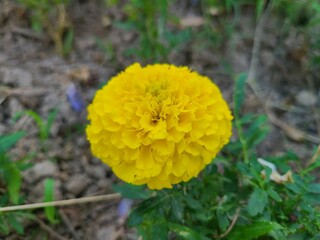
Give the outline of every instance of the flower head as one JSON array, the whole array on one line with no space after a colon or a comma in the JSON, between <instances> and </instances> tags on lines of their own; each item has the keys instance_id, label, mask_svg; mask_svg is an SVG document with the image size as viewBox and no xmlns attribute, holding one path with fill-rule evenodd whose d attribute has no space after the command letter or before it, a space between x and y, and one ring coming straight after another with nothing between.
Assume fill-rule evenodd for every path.
<instances>
[{"instance_id":1,"label":"flower head","mask_svg":"<svg viewBox=\"0 0 320 240\"><path fill-rule=\"evenodd\" d=\"M177 67L173 65L163 64L150 65L143 67L136 63L130 66L123 72L111 79L107 85L97 92L92 104L88 108L89 113L88 118L91 122L86 130L93 154L111 167L113 171L120 179L133 184L147 184L150 189L171 188L173 184L188 180L198 175L205 166L210 163L223 146L228 142L231 135L231 125L232 115L217 86L208 78L191 71L186 67Z\"/></svg>"}]
</instances>

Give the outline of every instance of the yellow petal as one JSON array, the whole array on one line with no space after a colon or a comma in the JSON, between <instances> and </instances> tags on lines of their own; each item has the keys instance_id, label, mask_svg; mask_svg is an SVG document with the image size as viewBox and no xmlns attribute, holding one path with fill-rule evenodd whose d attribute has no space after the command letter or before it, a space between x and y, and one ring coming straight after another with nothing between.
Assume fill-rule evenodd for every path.
<instances>
[{"instance_id":1,"label":"yellow petal","mask_svg":"<svg viewBox=\"0 0 320 240\"><path fill-rule=\"evenodd\" d=\"M172 186L170 182L168 181L170 180L162 181L156 178L153 178L147 182L148 187L151 189L160 190L158 189L168 188L172 188Z\"/></svg>"},{"instance_id":2,"label":"yellow petal","mask_svg":"<svg viewBox=\"0 0 320 240\"><path fill-rule=\"evenodd\" d=\"M190 112L181 112L179 116L179 120L177 125L176 127L178 131L187 132L191 131L192 127L192 122L193 114Z\"/></svg>"},{"instance_id":3,"label":"yellow petal","mask_svg":"<svg viewBox=\"0 0 320 240\"><path fill-rule=\"evenodd\" d=\"M185 173L187 169L187 165L189 161L188 160L186 155L184 154L180 155L176 154L173 161L172 166L172 173L176 176L178 177Z\"/></svg>"},{"instance_id":4,"label":"yellow petal","mask_svg":"<svg viewBox=\"0 0 320 240\"><path fill-rule=\"evenodd\" d=\"M133 164L129 164L124 162L121 162L119 165L115 166L112 168L114 172L118 177L124 181L129 182L127 183L131 183L133 182L136 175L136 170Z\"/></svg>"},{"instance_id":5,"label":"yellow petal","mask_svg":"<svg viewBox=\"0 0 320 240\"><path fill-rule=\"evenodd\" d=\"M150 169L154 167L155 167L155 162L152 155L150 146L146 146L142 145L139 150L138 158L136 162L136 168L141 169Z\"/></svg>"},{"instance_id":6,"label":"yellow petal","mask_svg":"<svg viewBox=\"0 0 320 240\"><path fill-rule=\"evenodd\" d=\"M175 149L175 145L174 142L173 142L163 139L155 141L152 145L152 148L160 155L162 156L169 155L173 154Z\"/></svg>"},{"instance_id":7,"label":"yellow petal","mask_svg":"<svg viewBox=\"0 0 320 240\"><path fill-rule=\"evenodd\" d=\"M193 155L193 156L197 156L201 154L203 150L203 147L199 144L195 142L191 142L187 145L186 152L187 152Z\"/></svg>"},{"instance_id":8,"label":"yellow petal","mask_svg":"<svg viewBox=\"0 0 320 240\"><path fill-rule=\"evenodd\" d=\"M153 129L154 128L154 124L152 123L151 114L149 112L145 112L142 116L139 122L141 126L144 130L149 131Z\"/></svg>"},{"instance_id":9,"label":"yellow petal","mask_svg":"<svg viewBox=\"0 0 320 240\"><path fill-rule=\"evenodd\" d=\"M138 132L134 130L129 130L129 129L127 130L122 132L122 137L121 139L123 143L127 146L132 149L136 149L136 148L140 147L141 143L141 142L137 140L138 136Z\"/></svg>"},{"instance_id":10,"label":"yellow petal","mask_svg":"<svg viewBox=\"0 0 320 240\"><path fill-rule=\"evenodd\" d=\"M206 149L210 151L215 152L219 146L220 146L221 142L218 136L214 135L204 135L206 136L202 136L198 141L201 145L205 146Z\"/></svg>"},{"instance_id":11,"label":"yellow petal","mask_svg":"<svg viewBox=\"0 0 320 240\"><path fill-rule=\"evenodd\" d=\"M175 143L180 142L182 138L183 138L185 134L184 132L179 132L176 128L172 128L168 130L168 140L175 142Z\"/></svg>"},{"instance_id":12,"label":"yellow petal","mask_svg":"<svg viewBox=\"0 0 320 240\"><path fill-rule=\"evenodd\" d=\"M168 134L167 133L166 122L164 120L160 119L156 124L151 131L149 135L151 139L164 139L166 138Z\"/></svg>"}]
</instances>

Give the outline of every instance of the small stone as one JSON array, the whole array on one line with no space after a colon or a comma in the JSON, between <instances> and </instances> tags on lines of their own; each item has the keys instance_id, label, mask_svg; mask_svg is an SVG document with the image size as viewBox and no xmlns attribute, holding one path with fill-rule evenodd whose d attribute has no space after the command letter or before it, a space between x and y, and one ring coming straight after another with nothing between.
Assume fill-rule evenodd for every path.
<instances>
[{"instance_id":1,"label":"small stone","mask_svg":"<svg viewBox=\"0 0 320 240\"><path fill-rule=\"evenodd\" d=\"M89 184L89 180L85 175L79 174L75 174L77 175L72 176L68 181L65 186L66 190L75 195L77 195L81 193L88 185Z\"/></svg>"},{"instance_id":2,"label":"small stone","mask_svg":"<svg viewBox=\"0 0 320 240\"><path fill-rule=\"evenodd\" d=\"M296 99L299 104L308 107L310 107L315 105L317 101L317 97L312 93L306 90L302 90L297 94Z\"/></svg>"},{"instance_id":3,"label":"small stone","mask_svg":"<svg viewBox=\"0 0 320 240\"><path fill-rule=\"evenodd\" d=\"M4 135L6 131L6 126L4 124L0 124L0 135Z\"/></svg>"},{"instance_id":4,"label":"small stone","mask_svg":"<svg viewBox=\"0 0 320 240\"><path fill-rule=\"evenodd\" d=\"M96 179L102 179L106 177L106 169L102 166L90 166L87 170L88 173L90 177L92 177Z\"/></svg>"},{"instance_id":5,"label":"small stone","mask_svg":"<svg viewBox=\"0 0 320 240\"><path fill-rule=\"evenodd\" d=\"M7 60L9 58L5 55L0 53L0 64L4 64Z\"/></svg>"},{"instance_id":6,"label":"small stone","mask_svg":"<svg viewBox=\"0 0 320 240\"><path fill-rule=\"evenodd\" d=\"M22 112L24 109L22 105L18 99L16 98L11 98L10 97L9 102L10 116L13 117L19 112Z\"/></svg>"},{"instance_id":7,"label":"small stone","mask_svg":"<svg viewBox=\"0 0 320 240\"><path fill-rule=\"evenodd\" d=\"M25 178L24 179L29 182L33 183L37 181L42 178L47 177L53 177L57 176L58 172L58 169L56 165L50 161L48 160L41 162L36 164L31 168L25 171L24 174Z\"/></svg>"},{"instance_id":8,"label":"small stone","mask_svg":"<svg viewBox=\"0 0 320 240\"><path fill-rule=\"evenodd\" d=\"M22 69L18 68L12 68L14 69L5 68L3 72L3 82L6 84L13 84L23 88L26 87L31 87L32 85L32 77L31 73Z\"/></svg>"},{"instance_id":9,"label":"small stone","mask_svg":"<svg viewBox=\"0 0 320 240\"><path fill-rule=\"evenodd\" d=\"M97 185L99 189L104 191L105 192L112 192L112 185L110 181L106 179L102 179L98 181Z\"/></svg>"},{"instance_id":10,"label":"small stone","mask_svg":"<svg viewBox=\"0 0 320 240\"><path fill-rule=\"evenodd\" d=\"M110 240L114 239L115 231L115 226L114 226L110 225L112 226L103 227L97 231L96 239L99 240Z\"/></svg>"},{"instance_id":11,"label":"small stone","mask_svg":"<svg viewBox=\"0 0 320 240\"><path fill-rule=\"evenodd\" d=\"M267 67L272 67L275 61L274 58L274 54L272 52L268 52L266 51L261 53L261 58L264 66Z\"/></svg>"}]
</instances>

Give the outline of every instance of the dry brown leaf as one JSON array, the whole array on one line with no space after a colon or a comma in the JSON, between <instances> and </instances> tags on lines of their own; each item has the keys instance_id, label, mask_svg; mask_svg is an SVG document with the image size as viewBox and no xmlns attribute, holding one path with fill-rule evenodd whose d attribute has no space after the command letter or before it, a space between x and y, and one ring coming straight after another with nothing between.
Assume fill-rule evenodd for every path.
<instances>
[{"instance_id":1,"label":"dry brown leaf","mask_svg":"<svg viewBox=\"0 0 320 240\"><path fill-rule=\"evenodd\" d=\"M67 74L70 78L74 80L78 80L85 83L89 81L91 77L91 74L90 70L87 66L83 66L85 67L82 67L70 70Z\"/></svg>"},{"instance_id":2,"label":"dry brown leaf","mask_svg":"<svg viewBox=\"0 0 320 240\"><path fill-rule=\"evenodd\" d=\"M221 14L221 10L220 9L215 7L211 7L209 10L210 15L214 17L219 16Z\"/></svg>"},{"instance_id":3,"label":"dry brown leaf","mask_svg":"<svg viewBox=\"0 0 320 240\"><path fill-rule=\"evenodd\" d=\"M105 15L103 17L102 15L101 22L102 26L105 28L109 27L110 25L111 27L112 22L109 16Z\"/></svg>"},{"instance_id":4,"label":"dry brown leaf","mask_svg":"<svg viewBox=\"0 0 320 240\"><path fill-rule=\"evenodd\" d=\"M180 25L182 28L193 27L198 27L203 25L204 23L204 19L202 17L198 16L187 16L187 17L180 19Z\"/></svg>"},{"instance_id":5,"label":"dry brown leaf","mask_svg":"<svg viewBox=\"0 0 320 240\"><path fill-rule=\"evenodd\" d=\"M4 86L0 86L0 93L1 95L5 95L6 97L11 96L20 96L31 97L35 97L40 96L48 92L48 89L42 88L25 89L19 88L11 88Z\"/></svg>"},{"instance_id":6,"label":"dry brown leaf","mask_svg":"<svg viewBox=\"0 0 320 240\"><path fill-rule=\"evenodd\" d=\"M276 116L270 109L266 109L266 112L271 122L276 126L282 129L285 134L292 140L297 142L301 142L305 140L307 140L318 144L320 143L320 139L317 137L306 133L292 126L286 122L283 121L276 117Z\"/></svg>"},{"instance_id":7,"label":"dry brown leaf","mask_svg":"<svg viewBox=\"0 0 320 240\"><path fill-rule=\"evenodd\" d=\"M282 184L288 182L288 183L292 183L293 181L292 172L291 170L287 171L287 173L283 175L282 175L277 171L276 166L272 163L265 160L261 158L258 158L258 162L263 166L270 168L272 171L270 175L270 180L271 180L279 184ZM261 172L262 177L266 178L266 172L267 171L263 170Z\"/></svg>"}]
</instances>

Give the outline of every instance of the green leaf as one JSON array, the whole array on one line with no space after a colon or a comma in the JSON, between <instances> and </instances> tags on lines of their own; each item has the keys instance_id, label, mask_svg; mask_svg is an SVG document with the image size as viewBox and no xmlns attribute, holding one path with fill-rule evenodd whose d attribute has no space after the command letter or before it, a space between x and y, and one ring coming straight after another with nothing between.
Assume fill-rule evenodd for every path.
<instances>
[{"instance_id":1,"label":"green leaf","mask_svg":"<svg viewBox=\"0 0 320 240\"><path fill-rule=\"evenodd\" d=\"M319 194L312 194L308 193L310 194L303 194L303 197L302 197L304 201L311 205L320 205L320 201Z\"/></svg>"},{"instance_id":2,"label":"green leaf","mask_svg":"<svg viewBox=\"0 0 320 240\"><path fill-rule=\"evenodd\" d=\"M144 186L139 186L127 183L122 183L124 184L120 184L114 185L112 186L113 190L119 193L120 193L123 198L134 199L147 199L151 194L151 192Z\"/></svg>"},{"instance_id":3,"label":"green leaf","mask_svg":"<svg viewBox=\"0 0 320 240\"><path fill-rule=\"evenodd\" d=\"M260 17L263 11L264 5L265 0L257 0L256 7L256 14L258 18Z\"/></svg>"},{"instance_id":4,"label":"green leaf","mask_svg":"<svg viewBox=\"0 0 320 240\"><path fill-rule=\"evenodd\" d=\"M144 224L139 225L136 227L139 233L141 239L142 238L144 240L153 240L157 239L161 240L164 239L168 239L168 235L169 231L168 227L164 224L166 221L166 220L161 218L157 218L157 222L153 221L148 222Z\"/></svg>"},{"instance_id":5,"label":"green leaf","mask_svg":"<svg viewBox=\"0 0 320 240\"><path fill-rule=\"evenodd\" d=\"M314 183L312 183L308 185L308 191L312 193L320 193L320 184Z\"/></svg>"},{"instance_id":6,"label":"green leaf","mask_svg":"<svg viewBox=\"0 0 320 240\"><path fill-rule=\"evenodd\" d=\"M48 138L50 133L51 128L53 123L56 118L58 112L58 108L55 108L55 109L49 112L46 125L46 138Z\"/></svg>"},{"instance_id":7,"label":"green leaf","mask_svg":"<svg viewBox=\"0 0 320 240\"><path fill-rule=\"evenodd\" d=\"M49 179L49 178L45 180L44 185L44 202L50 202L54 201L54 179ZM56 218L56 211L55 207L51 206L47 206L49 207L45 207L45 214L47 218L50 222L52 224L54 224L58 222Z\"/></svg>"},{"instance_id":8,"label":"green leaf","mask_svg":"<svg viewBox=\"0 0 320 240\"><path fill-rule=\"evenodd\" d=\"M183 220L183 216L184 212L183 205L180 200L182 199L178 198L178 200L174 195L171 201L171 210L173 215L178 221L182 221Z\"/></svg>"},{"instance_id":9,"label":"green leaf","mask_svg":"<svg viewBox=\"0 0 320 240\"><path fill-rule=\"evenodd\" d=\"M259 188L255 188L255 189L251 195L250 196L249 201L247 206L247 210L250 216L255 216L260 213L262 213L267 203L267 194L263 190Z\"/></svg>"},{"instance_id":10,"label":"green leaf","mask_svg":"<svg viewBox=\"0 0 320 240\"><path fill-rule=\"evenodd\" d=\"M246 141L247 147L251 148L255 146L261 142L263 140L264 140L267 135L269 131L269 127L267 123L266 125L267 119L268 118L264 115L259 115L258 117L254 119L253 123L251 124L249 128L246 132L246 136L247 140Z\"/></svg>"},{"instance_id":11,"label":"green leaf","mask_svg":"<svg viewBox=\"0 0 320 240\"><path fill-rule=\"evenodd\" d=\"M310 166L303 170L301 172L302 175L305 175L314 170L320 167L320 158L319 156L316 160L316 162L312 163Z\"/></svg>"},{"instance_id":12,"label":"green leaf","mask_svg":"<svg viewBox=\"0 0 320 240\"><path fill-rule=\"evenodd\" d=\"M273 199L278 202L282 202L282 200L279 194L271 188L270 187L267 191L268 195Z\"/></svg>"},{"instance_id":13,"label":"green leaf","mask_svg":"<svg viewBox=\"0 0 320 240\"><path fill-rule=\"evenodd\" d=\"M138 225L143 222L143 220L144 216L160 206L160 204L161 204L165 201L166 197L162 197L156 196L148 199L147 199L139 204L131 213L129 216L128 221L128 225L129 227L133 227Z\"/></svg>"},{"instance_id":14,"label":"green leaf","mask_svg":"<svg viewBox=\"0 0 320 240\"><path fill-rule=\"evenodd\" d=\"M5 234L3 235L7 235L11 232L10 231L7 221L4 216L0 216L0 233Z\"/></svg>"},{"instance_id":15,"label":"green leaf","mask_svg":"<svg viewBox=\"0 0 320 240\"><path fill-rule=\"evenodd\" d=\"M38 126L40 139L43 140L45 140L47 138L46 131L46 127L43 121L40 116L40 115L35 112L31 110L26 110L28 111L24 111L23 113L33 118L33 119L36 123Z\"/></svg>"},{"instance_id":16,"label":"green leaf","mask_svg":"<svg viewBox=\"0 0 320 240\"><path fill-rule=\"evenodd\" d=\"M114 26L120 29L125 30L133 30L137 28L136 24L133 22L125 22L115 21L114 24Z\"/></svg>"},{"instance_id":17,"label":"green leaf","mask_svg":"<svg viewBox=\"0 0 320 240\"><path fill-rule=\"evenodd\" d=\"M245 73L241 73L237 78L235 83L234 94L233 99L234 97L234 113L237 118L239 118L240 114L240 110L243 104L245 97L245 85L247 78L247 74Z\"/></svg>"},{"instance_id":18,"label":"green leaf","mask_svg":"<svg viewBox=\"0 0 320 240\"><path fill-rule=\"evenodd\" d=\"M260 221L262 222L257 222L250 225L240 226L236 226L231 232L228 236L228 240L249 240L258 238L272 232L283 228L282 226L275 222L268 222Z\"/></svg>"},{"instance_id":19,"label":"green leaf","mask_svg":"<svg viewBox=\"0 0 320 240\"><path fill-rule=\"evenodd\" d=\"M295 183L291 183L285 184L285 187L289 189L293 192L297 194L301 194L306 190L300 186L294 182Z\"/></svg>"},{"instance_id":20,"label":"green leaf","mask_svg":"<svg viewBox=\"0 0 320 240\"><path fill-rule=\"evenodd\" d=\"M71 52L73 44L74 36L74 32L72 28L71 28L67 30L66 35L63 41L63 55L67 55Z\"/></svg>"},{"instance_id":21,"label":"green leaf","mask_svg":"<svg viewBox=\"0 0 320 240\"><path fill-rule=\"evenodd\" d=\"M14 228L17 232L18 233L22 235L23 233L24 235L24 228L23 226L16 217L16 215L14 214L9 214L8 217L8 222L10 226Z\"/></svg>"},{"instance_id":22,"label":"green leaf","mask_svg":"<svg viewBox=\"0 0 320 240\"><path fill-rule=\"evenodd\" d=\"M4 193L6 194L1 194L0 197L0 207L4 207L4 206L8 205L9 201L9 197L8 193ZM1 223L1 219L0 221Z\"/></svg>"},{"instance_id":23,"label":"green leaf","mask_svg":"<svg viewBox=\"0 0 320 240\"><path fill-rule=\"evenodd\" d=\"M207 240L211 239L203 235L197 231L185 226L183 226L179 224L172 223L168 223L167 226L174 232L182 238L188 240Z\"/></svg>"},{"instance_id":24,"label":"green leaf","mask_svg":"<svg viewBox=\"0 0 320 240\"><path fill-rule=\"evenodd\" d=\"M17 204L19 200L19 195L21 184L21 175L19 170L14 163L8 162L6 162L2 167L4 171L4 179L8 186L8 190L10 198L11 199L13 203Z\"/></svg>"},{"instance_id":25,"label":"green leaf","mask_svg":"<svg viewBox=\"0 0 320 240\"><path fill-rule=\"evenodd\" d=\"M236 165L237 169L239 170L242 175L248 176L252 177L253 176L248 165L242 162L238 162Z\"/></svg>"},{"instance_id":26,"label":"green leaf","mask_svg":"<svg viewBox=\"0 0 320 240\"><path fill-rule=\"evenodd\" d=\"M225 231L229 225L229 220L226 213L222 211L220 210L222 209L218 209L216 213L216 215L220 229L223 231Z\"/></svg>"},{"instance_id":27,"label":"green leaf","mask_svg":"<svg viewBox=\"0 0 320 240\"><path fill-rule=\"evenodd\" d=\"M187 195L182 196L185 198L187 206L194 210L198 210L198 211L203 209L203 207L200 202L201 201L199 201L195 199L191 197L193 196Z\"/></svg>"},{"instance_id":28,"label":"green leaf","mask_svg":"<svg viewBox=\"0 0 320 240\"><path fill-rule=\"evenodd\" d=\"M23 131L20 131L9 135L1 136L0 137L0 153L5 153L18 142L21 138L25 136L27 134Z\"/></svg>"}]
</instances>

